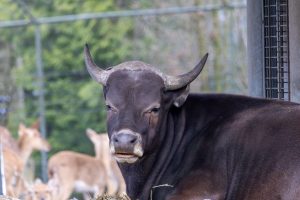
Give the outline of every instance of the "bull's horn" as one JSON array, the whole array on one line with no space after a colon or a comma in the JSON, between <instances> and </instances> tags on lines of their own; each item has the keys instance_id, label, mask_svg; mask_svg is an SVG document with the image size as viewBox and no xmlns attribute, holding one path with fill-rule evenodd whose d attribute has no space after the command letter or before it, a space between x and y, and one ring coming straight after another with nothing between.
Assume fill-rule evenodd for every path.
<instances>
[{"instance_id":1,"label":"bull's horn","mask_svg":"<svg viewBox=\"0 0 300 200\"><path fill-rule=\"evenodd\" d=\"M174 90L179 89L189 84L190 83L199 75L203 68L206 62L208 55L208 53L206 53L204 57L201 60L194 68L194 69L187 73L182 75L176 76L166 76L165 85L166 90Z\"/></svg>"},{"instance_id":2,"label":"bull's horn","mask_svg":"<svg viewBox=\"0 0 300 200\"><path fill-rule=\"evenodd\" d=\"M89 49L88 44L86 44L84 49L85 63L87 69L92 78L99 83L105 86L110 73L105 70L100 69L94 62L91 56Z\"/></svg>"}]
</instances>

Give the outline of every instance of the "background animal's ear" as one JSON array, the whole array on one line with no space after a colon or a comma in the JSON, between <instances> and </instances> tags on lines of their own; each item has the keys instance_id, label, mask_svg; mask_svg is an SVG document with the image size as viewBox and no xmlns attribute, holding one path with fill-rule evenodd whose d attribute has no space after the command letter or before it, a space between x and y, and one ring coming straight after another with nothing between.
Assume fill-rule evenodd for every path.
<instances>
[{"instance_id":1,"label":"background animal's ear","mask_svg":"<svg viewBox=\"0 0 300 200\"><path fill-rule=\"evenodd\" d=\"M22 123L20 123L19 126L18 133L19 137L23 136L26 129L25 125Z\"/></svg>"},{"instance_id":2,"label":"background animal's ear","mask_svg":"<svg viewBox=\"0 0 300 200\"><path fill-rule=\"evenodd\" d=\"M179 96L176 96L174 101L173 104L177 107L181 107L183 105L187 98L189 93L189 85L187 85L187 86L183 88L178 90L179 91L176 91L178 95Z\"/></svg>"},{"instance_id":3,"label":"background animal's ear","mask_svg":"<svg viewBox=\"0 0 300 200\"><path fill-rule=\"evenodd\" d=\"M40 125L40 121L38 118L31 126L31 128L39 130Z\"/></svg>"},{"instance_id":4,"label":"background animal's ear","mask_svg":"<svg viewBox=\"0 0 300 200\"><path fill-rule=\"evenodd\" d=\"M96 135L98 135L95 131L89 128L87 128L86 131L86 135L90 138L91 138Z\"/></svg>"}]
</instances>

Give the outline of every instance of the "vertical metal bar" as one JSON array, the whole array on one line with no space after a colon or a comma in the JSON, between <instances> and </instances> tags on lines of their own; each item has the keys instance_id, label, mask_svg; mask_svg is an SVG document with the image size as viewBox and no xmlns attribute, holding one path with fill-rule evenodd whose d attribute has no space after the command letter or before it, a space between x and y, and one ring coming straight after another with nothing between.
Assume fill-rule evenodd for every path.
<instances>
[{"instance_id":1,"label":"vertical metal bar","mask_svg":"<svg viewBox=\"0 0 300 200\"><path fill-rule=\"evenodd\" d=\"M266 97L266 81L267 81L265 77L266 77L266 73L265 69L266 63L266 49L265 45L266 47L265 40L265 26L266 28L265 22L266 24L265 15L265 4L264 0L262 2L261 0L261 5L262 11L261 9L262 14L261 19L263 23L262 26L262 31L261 35L262 41L262 54L263 60L262 58L263 66L262 74L263 76L263 86L262 84L263 90L263 97Z\"/></svg>"},{"instance_id":2,"label":"vertical metal bar","mask_svg":"<svg viewBox=\"0 0 300 200\"><path fill-rule=\"evenodd\" d=\"M3 153L2 142L2 138L0 134L0 195L6 195L6 184L4 170L4 160Z\"/></svg>"},{"instance_id":3,"label":"vertical metal bar","mask_svg":"<svg viewBox=\"0 0 300 200\"><path fill-rule=\"evenodd\" d=\"M278 99L282 99L281 94L281 54L281 48L280 44L281 40L281 34L280 27L281 29L280 16L279 18L280 12L280 0L277 0L275 4L276 6L276 29L277 27L276 36L277 40L275 41L277 42L276 47L277 51L276 55L277 63L276 61L277 67L276 65L277 69L277 93Z\"/></svg>"},{"instance_id":4,"label":"vertical metal bar","mask_svg":"<svg viewBox=\"0 0 300 200\"><path fill-rule=\"evenodd\" d=\"M45 112L45 108L44 87L44 76L42 58L42 45L41 36L40 25L36 23L35 28L35 42L36 56L36 60L38 87L38 105L39 109L40 129L41 133L44 138L46 138L46 129ZM43 181L47 181L47 153L45 152L41 152L41 167L42 179Z\"/></svg>"},{"instance_id":5,"label":"vertical metal bar","mask_svg":"<svg viewBox=\"0 0 300 200\"><path fill-rule=\"evenodd\" d=\"M270 36L269 38L268 36L266 41L266 37L264 37L264 42L267 41L268 41L268 45L266 45L268 49L268 58L266 63L265 61L265 70L268 78L266 82L267 83L266 88L266 97L270 96L271 89L270 88L272 87L271 80L271 67L270 69L271 63L271 43ZM271 31L270 26L271 22L270 9L269 2L270 1L266 0L268 2L264 4L266 4L268 9L268 25L264 27L266 27L268 31L267 30L268 35L269 35ZM265 57L264 59L266 59ZM265 14L264 15L265 17Z\"/></svg>"},{"instance_id":6,"label":"vertical metal bar","mask_svg":"<svg viewBox=\"0 0 300 200\"><path fill-rule=\"evenodd\" d=\"M288 101L291 101L291 83L290 79L291 81L290 74L290 47L289 40L290 42L289 35L289 6L288 2L290 1L286 0L286 7L287 11L286 18L287 22L286 20L287 31L286 33L287 41L287 50L286 48L287 52L286 51L287 55L287 74L288 72L287 76L287 80L288 84L287 83L288 90L287 88L288 96Z\"/></svg>"}]
</instances>

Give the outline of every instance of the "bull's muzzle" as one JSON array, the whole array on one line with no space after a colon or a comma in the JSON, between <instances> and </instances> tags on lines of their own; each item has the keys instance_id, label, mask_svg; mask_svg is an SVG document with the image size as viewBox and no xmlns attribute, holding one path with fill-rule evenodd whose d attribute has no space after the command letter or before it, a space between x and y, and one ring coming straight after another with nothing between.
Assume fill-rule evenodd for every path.
<instances>
[{"instance_id":1,"label":"bull's muzzle","mask_svg":"<svg viewBox=\"0 0 300 200\"><path fill-rule=\"evenodd\" d=\"M113 134L111 138L111 152L115 158L119 163L132 163L136 162L139 158L143 156L142 142L141 135L137 133L127 129L123 129Z\"/></svg>"}]
</instances>

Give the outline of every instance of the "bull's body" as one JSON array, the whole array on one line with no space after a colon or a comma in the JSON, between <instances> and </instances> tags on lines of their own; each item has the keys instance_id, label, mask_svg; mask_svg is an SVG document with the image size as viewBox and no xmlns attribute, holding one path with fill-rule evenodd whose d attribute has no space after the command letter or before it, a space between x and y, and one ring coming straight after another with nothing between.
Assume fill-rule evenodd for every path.
<instances>
[{"instance_id":1,"label":"bull's body","mask_svg":"<svg viewBox=\"0 0 300 200\"><path fill-rule=\"evenodd\" d=\"M135 193L134 199L147 199L152 186L153 199L210 199L249 200L300 199L300 105L293 103L256 99L247 97L226 95L190 95L183 107L179 109L174 107L170 111L166 125L165 143L161 147L155 161L148 174L144 174L144 167L140 166L124 168L124 174L127 178L130 193ZM145 184L138 188L130 187L132 180L133 186L136 179L141 176L145 176ZM174 186L153 187L153 186L168 184Z\"/></svg>"},{"instance_id":2,"label":"bull's body","mask_svg":"<svg viewBox=\"0 0 300 200\"><path fill-rule=\"evenodd\" d=\"M100 70L92 60L87 46L85 52L87 69L93 78L104 86L104 96L107 106L107 128L110 139L111 151L118 162L127 186L127 192L132 200L202 200L206 199L217 200L276 200L280 199L289 200L300 199L300 104L251 98L242 96L209 94L203 95L188 94L189 83L195 79L203 67L207 56L190 72L176 77L164 75L153 67L142 62L136 61L126 62L108 70Z\"/></svg>"}]
</instances>

